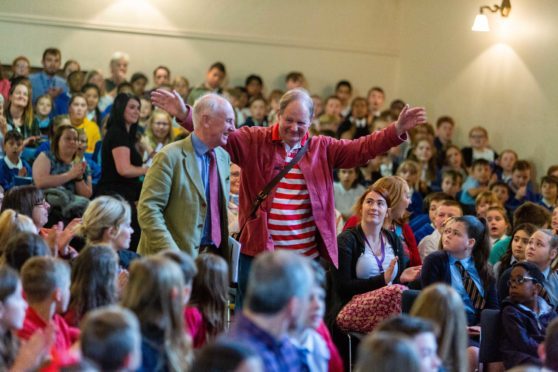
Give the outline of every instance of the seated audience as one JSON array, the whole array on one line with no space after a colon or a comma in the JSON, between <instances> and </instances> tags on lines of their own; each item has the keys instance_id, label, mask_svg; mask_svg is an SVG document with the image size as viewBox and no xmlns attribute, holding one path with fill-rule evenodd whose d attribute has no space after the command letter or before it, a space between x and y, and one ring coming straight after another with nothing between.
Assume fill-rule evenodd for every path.
<instances>
[{"instance_id":1,"label":"seated audience","mask_svg":"<svg viewBox=\"0 0 558 372\"><path fill-rule=\"evenodd\" d=\"M529 239L528 245L526 251L525 261L532 263L542 272L544 279L541 284L545 290L541 293L541 297L552 306L558 305L558 274L551 266L558 254L558 237L551 230L545 229L539 229L533 233ZM504 299L508 296L509 292L507 284L511 273L511 268L502 273L498 283L498 300L502 303Z\"/></svg>"},{"instance_id":2,"label":"seated audience","mask_svg":"<svg viewBox=\"0 0 558 372\"><path fill-rule=\"evenodd\" d=\"M517 226L523 223L530 223L540 228L547 228L550 226L551 214L543 207L530 202L527 202L515 210L513 214L513 221L512 226ZM508 238L503 238L492 247L489 258L489 263L493 265L498 262L507 249L510 239Z\"/></svg>"},{"instance_id":3,"label":"seated audience","mask_svg":"<svg viewBox=\"0 0 558 372\"><path fill-rule=\"evenodd\" d=\"M464 372L469 370L469 364L467 346L467 334L465 331L467 327L464 305L460 295L450 286L443 284L434 284L424 289L417 298L411 309L411 315L431 321L438 329L437 346L438 344L438 355L442 362L442 368L449 371Z\"/></svg>"},{"instance_id":4,"label":"seated audience","mask_svg":"<svg viewBox=\"0 0 558 372\"><path fill-rule=\"evenodd\" d=\"M214 62L209 68L206 74L205 80L203 84L192 89L188 97L188 101L187 101L190 106L193 106L196 100L205 94L210 92L220 94L222 93L222 84L226 77L226 69L224 64L220 62Z\"/></svg>"},{"instance_id":5,"label":"seated audience","mask_svg":"<svg viewBox=\"0 0 558 372\"><path fill-rule=\"evenodd\" d=\"M551 212L554 208L558 206L558 178L551 176L544 176L541 180L541 194L537 204L539 204L546 208Z\"/></svg>"},{"instance_id":6,"label":"seated audience","mask_svg":"<svg viewBox=\"0 0 558 372\"><path fill-rule=\"evenodd\" d=\"M528 223L523 223L518 225L514 228L509 240L509 243L507 249L500 260L493 266L494 275L497 280L500 278L501 274L517 262L521 262L525 260L527 247L530 237L537 229L535 225Z\"/></svg>"},{"instance_id":7,"label":"seated audience","mask_svg":"<svg viewBox=\"0 0 558 372\"><path fill-rule=\"evenodd\" d=\"M499 241L508 237L508 233L510 228L510 225L507 214L504 208L500 206L493 206L489 207L486 213L486 222L488 230L490 245L491 248Z\"/></svg>"},{"instance_id":8,"label":"seated audience","mask_svg":"<svg viewBox=\"0 0 558 372\"><path fill-rule=\"evenodd\" d=\"M528 201L533 202L537 202L539 198L537 194L532 190L532 186L530 183L532 168L529 162L524 160L518 160L513 167L511 180L508 183L511 193L511 195L506 206L509 210L513 211L519 206Z\"/></svg>"},{"instance_id":9,"label":"seated audience","mask_svg":"<svg viewBox=\"0 0 558 372\"><path fill-rule=\"evenodd\" d=\"M1 345L0 362L0 369L4 371L21 371L36 370L46 358L52 346L54 327L48 325L44 331L40 330L36 332L25 344L21 345L15 334L24 326L25 313L28 307L27 303L23 297L22 285L20 280L16 271L6 266L0 266L0 306L3 310L0 314L0 341Z\"/></svg>"},{"instance_id":10,"label":"seated audience","mask_svg":"<svg viewBox=\"0 0 558 372\"><path fill-rule=\"evenodd\" d=\"M403 371L410 372L421 372L421 363L419 355L411 341L403 335L389 332L374 332L365 337L359 346L358 359L356 366L355 371L360 372L372 371L383 372Z\"/></svg>"},{"instance_id":11,"label":"seated audience","mask_svg":"<svg viewBox=\"0 0 558 372\"><path fill-rule=\"evenodd\" d=\"M128 308L138 317L141 333L142 365L136 370L141 372L158 370L167 371L181 371L188 370L191 365L192 357L192 351L184 330L183 313L183 308L185 301L185 288L183 275L179 266L171 260L160 256L154 256L134 261L131 266L129 281L122 300L122 306Z\"/></svg>"},{"instance_id":12,"label":"seated audience","mask_svg":"<svg viewBox=\"0 0 558 372\"><path fill-rule=\"evenodd\" d=\"M499 156L496 162L497 166L495 172L499 181L507 183L511 180L512 176L513 168L518 159L518 154L514 150L508 149L502 151Z\"/></svg>"},{"instance_id":13,"label":"seated audience","mask_svg":"<svg viewBox=\"0 0 558 372\"><path fill-rule=\"evenodd\" d=\"M79 337L79 329L71 327L67 324L61 314L67 310L70 294L70 267L63 261L50 257L33 257L26 262L22 268L21 274L23 289L29 306L27 310L23 327L18 333L18 337L23 340L29 340L35 332L48 328L49 324L53 324L55 331L55 341L51 351L51 356L66 354Z\"/></svg>"},{"instance_id":14,"label":"seated audience","mask_svg":"<svg viewBox=\"0 0 558 372\"><path fill-rule=\"evenodd\" d=\"M422 213L423 201L423 197L419 189L419 164L412 160L406 160L401 163L397 169L396 175L404 179L408 185L411 201L410 205L408 206L408 210L412 218Z\"/></svg>"},{"instance_id":15,"label":"seated audience","mask_svg":"<svg viewBox=\"0 0 558 372\"><path fill-rule=\"evenodd\" d=\"M141 337L139 324L135 315L129 310L116 306L107 306L92 311L88 313L82 323L80 339L80 348L82 357L91 362L100 370L105 371L134 371L140 367L141 363Z\"/></svg>"},{"instance_id":16,"label":"seated audience","mask_svg":"<svg viewBox=\"0 0 558 372\"><path fill-rule=\"evenodd\" d=\"M52 98L48 93L39 97L35 105L34 114L35 112L35 118L38 123L40 131L42 138L47 137L51 130L51 117L55 116L53 112L54 103Z\"/></svg>"},{"instance_id":17,"label":"seated audience","mask_svg":"<svg viewBox=\"0 0 558 372\"><path fill-rule=\"evenodd\" d=\"M459 147L455 145L449 145L445 150L443 157L443 165L441 171L444 172L448 170L452 170L460 173L464 181L468 177L468 172L463 159L463 156Z\"/></svg>"},{"instance_id":18,"label":"seated audience","mask_svg":"<svg viewBox=\"0 0 558 372\"><path fill-rule=\"evenodd\" d=\"M228 299L229 277L227 262L222 257L209 253L202 253L195 260L197 269L197 273L193 279L191 296L188 305L184 311L185 321L192 337L194 348L199 348L210 342L214 341L217 337L225 331L228 314Z\"/></svg>"},{"instance_id":19,"label":"seated audience","mask_svg":"<svg viewBox=\"0 0 558 372\"><path fill-rule=\"evenodd\" d=\"M101 196L94 199L89 205L85 211L80 225L77 230L77 234L85 237L87 245L108 245L117 253L119 265L122 269L127 270L133 260L140 256L136 253L129 250L130 246L131 236L133 230L131 226L131 212L130 207L126 201L118 197L105 196Z\"/></svg>"},{"instance_id":20,"label":"seated audience","mask_svg":"<svg viewBox=\"0 0 558 372\"><path fill-rule=\"evenodd\" d=\"M258 126L268 127L267 114L267 104L266 100L262 97L256 97L251 100L249 104L250 116L248 116L242 126L249 126L247 127Z\"/></svg>"},{"instance_id":21,"label":"seated audience","mask_svg":"<svg viewBox=\"0 0 558 372\"><path fill-rule=\"evenodd\" d=\"M67 311L64 315L67 324L74 327L78 327L82 318L91 310L116 303L117 297L118 261L116 254L110 247L101 245L97 246L89 246L82 250L72 264L70 295L70 300Z\"/></svg>"},{"instance_id":22,"label":"seated audience","mask_svg":"<svg viewBox=\"0 0 558 372\"><path fill-rule=\"evenodd\" d=\"M407 336L406 337L412 342L418 353L421 359L421 372L434 372L439 370L441 366L441 361L437 353L438 345L437 347L436 334L440 331L435 331L434 324L427 320L421 319L417 317L412 317L405 314L393 317L383 322L376 328L374 332L391 333Z\"/></svg>"},{"instance_id":23,"label":"seated audience","mask_svg":"<svg viewBox=\"0 0 558 372\"><path fill-rule=\"evenodd\" d=\"M452 169L449 169L442 172L440 188L441 188L441 191L449 195L455 199L458 199L458 195L460 194L461 190L461 186L464 180L464 179L461 173Z\"/></svg>"},{"instance_id":24,"label":"seated audience","mask_svg":"<svg viewBox=\"0 0 558 372\"><path fill-rule=\"evenodd\" d=\"M429 194L424 200L424 208L428 213L423 212L412 219L409 224L415 236L416 241L420 242L424 237L434 232L435 227L433 223L436 213L437 208L442 201L447 200L454 200L451 196L443 192L435 192Z\"/></svg>"},{"instance_id":25,"label":"seated audience","mask_svg":"<svg viewBox=\"0 0 558 372\"><path fill-rule=\"evenodd\" d=\"M405 254L401 242L394 232L384 228L384 221L387 214L393 210L388 191L377 183L363 193L356 204L356 211L360 218L360 223L355 227L345 231L338 236L339 258L339 266L332 271L332 289L334 297L330 316L335 317L341 308L347 304L354 295L365 293L387 286L393 283L408 283L417 279L420 274L420 267L408 268L410 260Z\"/></svg>"},{"instance_id":26,"label":"seated audience","mask_svg":"<svg viewBox=\"0 0 558 372\"><path fill-rule=\"evenodd\" d=\"M97 142L101 140L101 134L98 124L91 121L86 117L87 113L87 102L85 96L81 93L75 93L69 101L68 116L71 123L74 128L85 131L88 141L86 151L88 153L94 153Z\"/></svg>"},{"instance_id":27,"label":"seated audience","mask_svg":"<svg viewBox=\"0 0 558 372\"><path fill-rule=\"evenodd\" d=\"M347 221L353 214L352 210L356 200L361 196L365 189L360 183L362 176L359 167L347 169L339 169L337 172L339 182L334 182L334 189L335 209L339 211L343 217L343 221Z\"/></svg>"},{"instance_id":28,"label":"seated audience","mask_svg":"<svg viewBox=\"0 0 558 372\"><path fill-rule=\"evenodd\" d=\"M491 148L489 144L488 131L483 127L477 126L470 129L469 134L469 140L470 146L461 149L466 167L471 167L476 159L484 159L490 164L494 163L494 162L498 156L495 151Z\"/></svg>"},{"instance_id":29,"label":"seated audience","mask_svg":"<svg viewBox=\"0 0 558 372\"><path fill-rule=\"evenodd\" d=\"M309 371L343 371L343 363L339 354L323 321L325 312L326 284L325 272L322 266L318 262L312 261L312 268L314 272L315 280L310 301L310 304L303 327L291 333L291 340L306 357L306 363L309 367Z\"/></svg>"},{"instance_id":30,"label":"seated audience","mask_svg":"<svg viewBox=\"0 0 558 372\"><path fill-rule=\"evenodd\" d=\"M0 215L0 242L7 242L10 237L14 234L20 232L29 232L35 234L38 232L33 222L30 218L15 211L10 209L4 209ZM3 252L4 246L0 244L0 252Z\"/></svg>"},{"instance_id":31,"label":"seated audience","mask_svg":"<svg viewBox=\"0 0 558 372\"><path fill-rule=\"evenodd\" d=\"M442 116L437 119L435 132L434 145L436 149L437 154L441 154L438 157L438 167L442 167L445 160L445 151L452 143L455 126L455 122L453 118L449 116Z\"/></svg>"},{"instance_id":32,"label":"seated audience","mask_svg":"<svg viewBox=\"0 0 558 372\"><path fill-rule=\"evenodd\" d=\"M23 137L23 147L35 146L40 137L40 131L38 123L35 119L31 97L32 93L30 81L24 78L16 81L11 86L9 94L9 98L4 110L7 126L7 130L17 130Z\"/></svg>"},{"instance_id":33,"label":"seated audience","mask_svg":"<svg viewBox=\"0 0 558 372\"><path fill-rule=\"evenodd\" d=\"M34 103L41 96L47 93L53 97L53 99L62 93L66 92L68 89L65 79L56 75L61 66L61 53L59 49L55 48L48 48L43 51L42 60L43 70L30 75L29 78L33 87L33 93L32 97Z\"/></svg>"},{"instance_id":34,"label":"seated audience","mask_svg":"<svg viewBox=\"0 0 558 372\"><path fill-rule=\"evenodd\" d=\"M39 256L50 256L51 254L50 250L43 238L36 234L29 232L18 232L11 236L5 245L2 256L3 263L20 272L26 261L32 257Z\"/></svg>"},{"instance_id":35,"label":"seated audience","mask_svg":"<svg viewBox=\"0 0 558 372\"><path fill-rule=\"evenodd\" d=\"M370 134L372 130L369 120L369 116L368 105L366 99L362 97L357 97L351 102L350 111L347 110L346 114L343 114L343 110L341 115L347 118L339 125L338 132L339 138L344 139L355 139ZM350 116L346 116L350 113Z\"/></svg>"},{"instance_id":36,"label":"seated audience","mask_svg":"<svg viewBox=\"0 0 558 372\"><path fill-rule=\"evenodd\" d=\"M314 279L308 258L283 250L259 254L253 262L249 277L246 295L242 312L235 316L235 322L228 337L232 340L246 344L255 350L261 357L266 371L273 372L301 371L308 367L302 355L290 341L288 337L288 332L293 331L297 332L303 325L303 321L309 308L311 292L314 285Z\"/></svg>"},{"instance_id":37,"label":"seated audience","mask_svg":"<svg viewBox=\"0 0 558 372\"><path fill-rule=\"evenodd\" d=\"M471 172L462 186L462 192L460 197L460 201L465 207L469 207L471 209L475 207L475 202L476 198L481 192L488 191L488 186L491 175L490 163L484 159L476 159L471 166Z\"/></svg>"},{"instance_id":38,"label":"seated audience","mask_svg":"<svg viewBox=\"0 0 558 372\"><path fill-rule=\"evenodd\" d=\"M482 218L487 219L487 212L489 208L494 207L502 207L498 198L493 192L489 191L484 191L479 193L475 199L475 214L477 218Z\"/></svg>"},{"instance_id":39,"label":"seated audience","mask_svg":"<svg viewBox=\"0 0 558 372\"><path fill-rule=\"evenodd\" d=\"M432 187L437 177L438 170L437 167L437 160L434 146L430 139L423 137L419 137L411 148L411 152L409 155L409 159L417 162L419 169L418 173L419 177L417 188L424 198L432 189Z\"/></svg>"},{"instance_id":40,"label":"seated audience","mask_svg":"<svg viewBox=\"0 0 558 372\"><path fill-rule=\"evenodd\" d=\"M257 352L252 348L242 343L223 340L219 340L214 343L205 346L197 355L195 359L191 371L198 371L227 372L240 372L244 371L257 372L262 372L265 370L261 359Z\"/></svg>"},{"instance_id":41,"label":"seated audience","mask_svg":"<svg viewBox=\"0 0 558 372\"><path fill-rule=\"evenodd\" d=\"M543 288L544 277L536 265L528 262L518 262L512 267L508 282L509 296L502 304L501 320L500 349L502 353L504 365L507 369L524 364L540 365L541 363L538 357L538 346L544 339L545 332L548 325L558 314L541 296Z\"/></svg>"},{"instance_id":42,"label":"seated audience","mask_svg":"<svg viewBox=\"0 0 558 372\"><path fill-rule=\"evenodd\" d=\"M31 177L32 175L31 167L26 160L21 158L21 155L23 151L23 137L17 130L10 130L5 134L3 148L5 156L0 161L0 187L1 185L6 192L16 185L17 181L17 177Z\"/></svg>"},{"instance_id":43,"label":"seated audience","mask_svg":"<svg viewBox=\"0 0 558 372\"><path fill-rule=\"evenodd\" d=\"M441 249L441 238L444 227L447 220L453 217L459 217L463 216L463 212L459 203L454 200L442 200L438 205L433 222L435 229L430 235L428 235L421 240L418 246L419 252L423 261L428 255Z\"/></svg>"},{"instance_id":44,"label":"seated audience","mask_svg":"<svg viewBox=\"0 0 558 372\"><path fill-rule=\"evenodd\" d=\"M85 73L81 71L73 71L67 78L68 88L69 88L67 92L64 92L57 96L54 101L54 106L52 116L68 114L71 99L73 95L82 93L80 92L84 84L85 77Z\"/></svg>"},{"instance_id":45,"label":"seated audience","mask_svg":"<svg viewBox=\"0 0 558 372\"><path fill-rule=\"evenodd\" d=\"M558 320L554 319L548 326L546 330L546 334L543 342L539 344L538 350L538 354L543 364L543 367L551 371L558 370Z\"/></svg>"}]
</instances>

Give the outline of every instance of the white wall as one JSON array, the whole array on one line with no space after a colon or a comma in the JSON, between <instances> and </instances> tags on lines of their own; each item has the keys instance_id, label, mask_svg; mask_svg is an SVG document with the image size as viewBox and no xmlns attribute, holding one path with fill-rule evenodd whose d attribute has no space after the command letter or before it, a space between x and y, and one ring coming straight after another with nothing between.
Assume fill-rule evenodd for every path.
<instances>
[{"instance_id":1,"label":"white wall","mask_svg":"<svg viewBox=\"0 0 558 372\"><path fill-rule=\"evenodd\" d=\"M372 85L383 85L389 92L394 90L397 71L397 57L398 33L390 30L398 28L399 0L389 2L378 0L348 2L341 8L336 0L275 1L251 0L207 0L203 1L149 0L64 0L20 0L3 2L0 12L0 45L4 46L1 58L4 64L20 53L31 57L33 65L39 65L43 48L54 45L60 47L64 58L77 58L85 69L98 68L108 69L108 61L113 51L122 49L131 55L130 73L139 70L149 73L160 63L167 64L173 72L185 75L195 84L202 82L207 66L218 60L224 62L229 70L232 84L243 84L243 80L249 73L260 73L271 88L282 87L285 74L291 70L303 71L309 81L311 90L322 94L329 93L337 80L345 78L355 82L357 90L364 93Z\"/></svg>"},{"instance_id":2,"label":"white wall","mask_svg":"<svg viewBox=\"0 0 558 372\"><path fill-rule=\"evenodd\" d=\"M458 142L463 145L467 143L467 132L472 126L481 125L489 129L490 141L496 150L511 148L516 149L521 157L532 161L537 165L539 177L549 165L558 163L558 76L556 69L558 62L558 2L550 0L540 0L536 2L525 0L511 0L512 8L509 18L505 23L499 15L488 15L493 30L489 33L471 32L472 23L481 5L491 5L500 1L488 0L463 1L459 0L444 1L434 0L403 0L402 5L401 22L400 67L398 85L398 93L412 103L426 105L432 123L439 115L448 114L453 115L458 124Z\"/></svg>"}]
</instances>

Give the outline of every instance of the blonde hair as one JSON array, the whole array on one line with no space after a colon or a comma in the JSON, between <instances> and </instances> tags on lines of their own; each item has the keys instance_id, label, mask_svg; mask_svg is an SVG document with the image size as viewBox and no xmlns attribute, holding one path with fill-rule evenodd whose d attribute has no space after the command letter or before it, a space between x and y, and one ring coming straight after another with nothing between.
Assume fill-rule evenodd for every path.
<instances>
[{"instance_id":1,"label":"blonde hair","mask_svg":"<svg viewBox=\"0 0 558 372\"><path fill-rule=\"evenodd\" d=\"M123 225L131 220L131 210L129 204L123 199L119 197L105 196L100 196L90 202L82 217L82 222L78 229L77 234L84 237L88 244L92 244L101 243L103 239L103 235L106 229L113 227L117 228L117 235Z\"/></svg>"},{"instance_id":2,"label":"blonde hair","mask_svg":"<svg viewBox=\"0 0 558 372\"><path fill-rule=\"evenodd\" d=\"M156 148L158 144L158 140L155 137L153 133L153 126L156 120L156 116L164 116L168 122L169 126L169 132L167 136L164 140L163 145L165 145L174 141L174 132L173 128L172 119L170 115L166 111L158 109L155 109L152 113L147 126L146 130L146 134L152 148Z\"/></svg>"},{"instance_id":3,"label":"blonde hair","mask_svg":"<svg viewBox=\"0 0 558 372\"><path fill-rule=\"evenodd\" d=\"M475 205L477 208L480 204L485 203L487 203L491 205L494 205L501 206L502 204L496 195L493 191L485 191L478 194L475 200Z\"/></svg>"},{"instance_id":4,"label":"blonde hair","mask_svg":"<svg viewBox=\"0 0 558 372\"><path fill-rule=\"evenodd\" d=\"M464 305L460 296L453 288L445 284L433 284L422 291L413 305L411 310L410 315L430 320L433 322L438 329L438 354L443 363L444 367L448 370L456 372L464 372L468 370L467 348L468 342L466 330L467 324L465 313Z\"/></svg>"},{"instance_id":5,"label":"blonde hair","mask_svg":"<svg viewBox=\"0 0 558 372\"><path fill-rule=\"evenodd\" d=\"M388 177L383 177L376 181L372 186L386 190L389 196L389 207L393 210L402 200L404 196L404 190L405 186L409 187L406 181L402 177L398 176L386 176ZM405 223L409 212L405 211L403 216L397 217L394 221L399 224Z\"/></svg>"},{"instance_id":6,"label":"blonde hair","mask_svg":"<svg viewBox=\"0 0 558 372\"><path fill-rule=\"evenodd\" d=\"M122 305L135 313L142 327L149 326L156 326L164 332L164 344L162 349L168 362L170 371L181 371L188 370L192 360L192 353L190 340L186 336L184 329L183 311L184 291L184 281L182 271L176 263L167 258L157 255L136 260L130 266L129 282L122 300Z\"/></svg>"},{"instance_id":7,"label":"blonde hair","mask_svg":"<svg viewBox=\"0 0 558 372\"><path fill-rule=\"evenodd\" d=\"M27 216L17 212L11 209L5 209L0 215L0 242L2 242L0 253L2 253L4 249L5 244L9 239L12 236L16 233L21 232L29 232L37 235L37 229L32 219Z\"/></svg>"}]
</instances>

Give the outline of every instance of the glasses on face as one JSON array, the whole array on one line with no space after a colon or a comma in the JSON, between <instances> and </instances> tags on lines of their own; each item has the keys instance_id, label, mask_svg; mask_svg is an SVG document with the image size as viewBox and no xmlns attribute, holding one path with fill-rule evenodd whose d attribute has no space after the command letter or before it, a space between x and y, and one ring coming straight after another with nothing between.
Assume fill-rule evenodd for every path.
<instances>
[{"instance_id":1,"label":"glasses on face","mask_svg":"<svg viewBox=\"0 0 558 372\"><path fill-rule=\"evenodd\" d=\"M521 276L514 278L510 278L508 281L508 286L510 286L515 283L516 284L521 285L527 281L532 281L535 283L536 283L536 279L531 277L525 276Z\"/></svg>"}]
</instances>

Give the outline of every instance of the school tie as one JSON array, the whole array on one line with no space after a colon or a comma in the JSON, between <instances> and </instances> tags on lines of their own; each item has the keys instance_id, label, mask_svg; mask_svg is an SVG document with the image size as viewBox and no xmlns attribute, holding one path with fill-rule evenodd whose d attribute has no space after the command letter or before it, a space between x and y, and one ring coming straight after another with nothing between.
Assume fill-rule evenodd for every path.
<instances>
[{"instance_id":1,"label":"school tie","mask_svg":"<svg viewBox=\"0 0 558 372\"><path fill-rule=\"evenodd\" d=\"M541 292L540 290L539 296L543 298L548 305L553 306L553 303L552 303L549 295L547 291L541 282Z\"/></svg>"},{"instance_id":2,"label":"school tie","mask_svg":"<svg viewBox=\"0 0 558 372\"><path fill-rule=\"evenodd\" d=\"M210 158L209 171L209 199L211 223L211 239L216 247L219 247L221 242L221 229L220 220L219 197L219 182L218 171L216 163L215 154L213 150L208 152Z\"/></svg>"},{"instance_id":3,"label":"school tie","mask_svg":"<svg viewBox=\"0 0 558 372\"><path fill-rule=\"evenodd\" d=\"M482 310L485 305L485 300L478 289L473 280L469 274L459 260L455 264L460 272L462 278L463 284L467 293L473 304L473 307L478 310Z\"/></svg>"}]
</instances>

